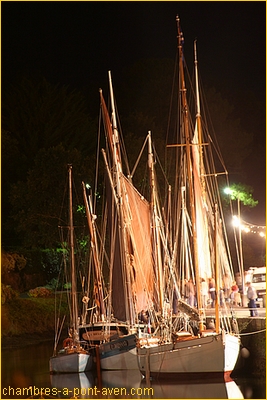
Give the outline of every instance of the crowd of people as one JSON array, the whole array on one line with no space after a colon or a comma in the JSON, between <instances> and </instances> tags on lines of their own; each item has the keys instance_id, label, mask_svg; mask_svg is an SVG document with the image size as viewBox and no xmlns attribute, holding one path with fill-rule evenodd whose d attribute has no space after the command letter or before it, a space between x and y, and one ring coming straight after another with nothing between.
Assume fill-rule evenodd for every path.
<instances>
[{"instance_id":1,"label":"crowd of people","mask_svg":"<svg viewBox=\"0 0 267 400\"><path fill-rule=\"evenodd\" d=\"M239 273L236 274L236 280L232 280L229 274L226 273L223 277L219 295L220 306L227 305L242 306L242 299L241 295L242 291L242 282ZM200 281L200 291L202 308L215 308L216 292L215 279L211 277L207 279L201 278ZM192 307L197 307L196 287L192 278L188 279L184 279L182 290L182 298ZM244 296L247 296L247 303L251 316L256 316L257 314L256 300L257 296L257 292L250 282L246 282Z\"/></svg>"},{"instance_id":2,"label":"crowd of people","mask_svg":"<svg viewBox=\"0 0 267 400\"><path fill-rule=\"evenodd\" d=\"M241 295L243 292L242 282L240 278L240 274L236 273L236 280L232 280L229 274L225 274L220 287L219 298L219 302L220 306L230 305L237 306L244 306ZM171 309L174 316L178 313L178 299L181 297L191 307L198 308L196 286L192 278L188 279L184 279L183 284L180 288L180 294L174 287L173 294L172 308L169 303L169 309L165 310L169 316ZM201 278L200 281L200 294L201 308L206 309L215 307L216 295L216 288L215 279L212 277L207 279ZM250 316L254 317L258 315L256 303L257 296L257 292L250 282L248 280L245 285L244 295L247 300L245 303L248 307L250 312ZM150 322L150 317L148 311L143 310L138 314L139 321L146 324Z\"/></svg>"}]
</instances>

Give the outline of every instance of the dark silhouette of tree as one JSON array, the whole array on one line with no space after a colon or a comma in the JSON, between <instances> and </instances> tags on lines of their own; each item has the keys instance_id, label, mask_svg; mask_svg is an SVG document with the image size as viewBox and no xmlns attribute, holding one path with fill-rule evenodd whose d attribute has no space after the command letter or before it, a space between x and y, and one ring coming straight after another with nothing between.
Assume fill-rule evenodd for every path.
<instances>
[{"instance_id":1,"label":"dark silhouette of tree","mask_svg":"<svg viewBox=\"0 0 267 400\"><path fill-rule=\"evenodd\" d=\"M73 212L75 213L76 223L83 230L88 231L84 213L78 213L78 207L83 205L82 189L81 184L82 181L92 183L94 176L94 161L88 157L85 159L77 149L66 150L61 144L56 147L52 147L48 149L41 149L35 157L34 166L28 172L26 181L19 181L13 185L10 196L10 200L12 207L12 212L11 216L16 233L20 236L22 244L26 247L40 247L44 248L55 247L59 244L60 240L58 232L58 226L68 226L68 187L67 164L73 164L74 189L73 193L74 203Z\"/></svg>"},{"instance_id":2,"label":"dark silhouette of tree","mask_svg":"<svg viewBox=\"0 0 267 400\"><path fill-rule=\"evenodd\" d=\"M12 213L14 217L16 208L12 210L15 205L15 197L18 205L22 206L30 194L23 193L28 184L28 171L34 167L35 158L40 149L47 149L62 144L65 149L69 151L76 148L84 157L95 154L97 131L96 121L90 116L85 99L78 91L70 90L66 86L52 85L44 78L36 75L32 77L24 77L8 87L3 94L2 101L2 214L2 244L13 245L18 243L13 227L18 232L17 219L14 226L14 219L10 217ZM9 197L11 184L17 187L16 196L12 190L11 203ZM53 165L53 159L49 160L50 154L47 154L47 164ZM22 216L21 211L16 217ZM33 240L37 242L37 236ZM40 182L43 177L39 176Z\"/></svg>"},{"instance_id":3,"label":"dark silhouette of tree","mask_svg":"<svg viewBox=\"0 0 267 400\"><path fill-rule=\"evenodd\" d=\"M60 142L67 148L76 148L87 154L92 148L94 150L92 138L96 131L96 127L95 123L89 114L84 97L78 92L74 90L69 90L67 86L52 85L43 77L36 76L34 77L24 77L18 82L11 85L3 95L2 102L2 128L11 133L13 139L17 140L20 152L24 162L22 170L23 175L30 166L31 168L35 156L40 148L48 148L52 146L57 146Z\"/></svg>"},{"instance_id":4,"label":"dark silhouette of tree","mask_svg":"<svg viewBox=\"0 0 267 400\"><path fill-rule=\"evenodd\" d=\"M2 222L2 241L8 238L8 242L15 242L14 229L25 244L47 245L50 237L54 239L52 232L56 225L51 222L58 217L57 208L61 198L61 183L64 179L64 164L73 163L74 171L80 173L86 165L87 171L94 171L97 136L97 117L91 117L87 100L79 92L71 90L67 86L52 85L43 77L36 76L23 78L9 87L3 94L2 101L2 172L2 214L4 218ZM173 60L162 60L151 59L140 61L127 70L119 79L114 76L113 83L122 132L131 169L133 167L148 131L152 131L152 137L158 157L164 167L167 131L174 128L176 123L170 123L169 113L172 96L172 88L177 89L173 80L175 66ZM244 161L248 159L252 149L253 132L245 130L235 112L234 105L214 89L206 90L206 101L210 109L206 114L203 109L203 118L210 115L217 140L231 180L235 174L242 176ZM136 171L134 180L140 190L148 188L148 179L143 179L143 173L146 169L147 161L144 156L141 161L141 170ZM79 162L75 165L76 157L68 156L76 149ZM165 183L160 176L160 188L164 191ZM92 94L88 92L88 101ZM97 92L95 98L98 103Z\"/></svg>"}]
</instances>

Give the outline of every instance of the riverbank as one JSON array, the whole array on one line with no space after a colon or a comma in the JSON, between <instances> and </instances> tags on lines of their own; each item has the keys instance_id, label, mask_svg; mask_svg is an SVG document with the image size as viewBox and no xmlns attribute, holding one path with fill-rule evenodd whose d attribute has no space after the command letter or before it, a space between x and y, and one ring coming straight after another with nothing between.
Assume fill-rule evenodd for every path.
<instances>
[{"instance_id":1,"label":"riverbank","mask_svg":"<svg viewBox=\"0 0 267 400\"><path fill-rule=\"evenodd\" d=\"M48 340L53 340L55 329L55 298L40 298L30 297L26 298L18 298L1 306L1 349L19 347L22 345L36 344ZM62 298L61 301L61 311L63 315L68 313L68 306L66 298Z\"/></svg>"},{"instance_id":2,"label":"riverbank","mask_svg":"<svg viewBox=\"0 0 267 400\"><path fill-rule=\"evenodd\" d=\"M1 349L3 350L7 350L20 348L26 346L33 346L46 342L51 342L51 344L54 340L54 332L48 331L50 332L45 332L37 334L38 333L32 334L24 334L12 336L3 336L1 339Z\"/></svg>"},{"instance_id":3,"label":"riverbank","mask_svg":"<svg viewBox=\"0 0 267 400\"><path fill-rule=\"evenodd\" d=\"M55 298L32 298L20 298L2 305L1 344L2 349L15 348L23 346L32 345L47 341L53 341L55 328ZM240 356L234 371L235 376L246 374L261 377L266 376L266 317L239 317L238 322L241 339L241 349ZM61 306L62 314L68 313L68 304L66 298L61 300Z\"/></svg>"}]
</instances>

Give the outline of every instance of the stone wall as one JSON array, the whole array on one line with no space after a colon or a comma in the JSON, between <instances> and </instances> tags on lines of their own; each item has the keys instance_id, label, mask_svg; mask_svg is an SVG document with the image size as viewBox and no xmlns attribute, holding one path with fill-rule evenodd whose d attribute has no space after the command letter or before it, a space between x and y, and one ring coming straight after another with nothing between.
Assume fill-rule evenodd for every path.
<instances>
[{"instance_id":1,"label":"stone wall","mask_svg":"<svg viewBox=\"0 0 267 400\"><path fill-rule=\"evenodd\" d=\"M238 361L234 372L251 375L259 377L263 377L266 376L266 317L255 317L251 318L247 317L248 318L238 318L238 322L240 331L241 339L241 349L240 356Z\"/></svg>"}]
</instances>

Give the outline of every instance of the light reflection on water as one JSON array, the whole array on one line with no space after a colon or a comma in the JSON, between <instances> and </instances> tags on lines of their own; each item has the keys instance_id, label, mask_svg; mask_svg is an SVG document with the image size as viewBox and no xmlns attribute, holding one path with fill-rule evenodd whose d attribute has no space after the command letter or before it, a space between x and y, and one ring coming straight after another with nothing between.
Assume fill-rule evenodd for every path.
<instances>
[{"instance_id":1,"label":"light reflection on water","mask_svg":"<svg viewBox=\"0 0 267 400\"><path fill-rule=\"evenodd\" d=\"M99 379L94 373L49 375L49 359L52 354L53 344L47 342L38 345L23 347L21 349L3 350L2 355L1 371L2 377L2 388L1 399L7 399L28 398L32 395L40 394L41 390L51 397L58 398L70 398L74 397L83 398L155 398L172 398L189 399L196 398L200 399L219 398L265 398L265 393L262 393L262 397L257 392L257 397L253 397L253 390L251 386L239 387L234 381L228 382L192 382L184 384L175 382L157 382L153 381L149 382L142 380L139 371L103 371Z\"/></svg>"}]
</instances>

